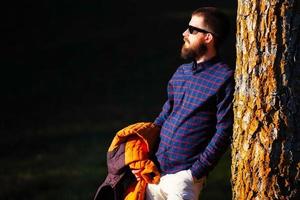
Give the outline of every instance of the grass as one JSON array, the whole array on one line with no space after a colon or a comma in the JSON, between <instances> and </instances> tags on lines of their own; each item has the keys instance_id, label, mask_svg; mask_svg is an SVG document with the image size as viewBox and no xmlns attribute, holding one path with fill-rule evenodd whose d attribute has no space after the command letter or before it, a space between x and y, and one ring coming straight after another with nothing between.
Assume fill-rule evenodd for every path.
<instances>
[{"instance_id":1,"label":"grass","mask_svg":"<svg viewBox=\"0 0 300 200\"><path fill-rule=\"evenodd\" d=\"M1 159L1 186L0 199L40 199L91 199L102 177L104 177L106 170L105 162L106 150L108 143L111 139L111 135L100 131L98 132L88 132L84 131L75 133L57 132L44 134L43 130L37 134L32 132L23 139L21 145L16 141L9 141L14 142L14 151L13 155L9 155Z\"/></svg>"},{"instance_id":2,"label":"grass","mask_svg":"<svg viewBox=\"0 0 300 200\"><path fill-rule=\"evenodd\" d=\"M228 200L232 199L231 190L231 184L230 180L231 174L230 170L231 160L230 155L231 151L229 149L222 158L214 170L210 173L208 177L206 186L204 189L200 199L203 200Z\"/></svg>"},{"instance_id":3,"label":"grass","mask_svg":"<svg viewBox=\"0 0 300 200\"><path fill-rule=\"evenodd\" d=\"M95 191L106 175L106 151L111 141L115 131L125 126L125 122L116 122L114 123L106 123L92 127L92 126L77 126L68 125L76 128L59 127L53 128L46 128L43 130L30 131L24 132L21 137L7 137L4 142L11 147L6 149L7 153L1 159L1 173L0 180L1 186L0 195L0 199L9 200L47 200L54 199L71 200L92 199ZM203 192L202 199L231 199L230 178L230 170L229 150L222 159L216 169L210 175L206 186Z\"/></svg>"}]
</instances>

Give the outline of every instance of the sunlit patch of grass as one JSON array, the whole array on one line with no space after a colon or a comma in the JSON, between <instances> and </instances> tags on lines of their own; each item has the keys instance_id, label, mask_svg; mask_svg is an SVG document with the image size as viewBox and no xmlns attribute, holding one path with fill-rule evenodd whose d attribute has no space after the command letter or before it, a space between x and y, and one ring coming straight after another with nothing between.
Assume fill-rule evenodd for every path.
<instances>
[{"instance_id":1,"label":"sunlit patch of grass","mask_svg":"<svg viewBox=\"0 0 300 200\"><path fill-rule=\"evenodd\" d=\"M228 200L232 199L231 196L231 183L230 179L231 177L231 173L230 169L231 161L230 155L231 151L229 150L228 150L217 165L215 169L208 176L206 185L203 191L200 199L203 200Z\"/></svg>"},{"instance_id":2,"label":"sunlit patch of grass","mask_svg":"<svg viewBox=\"0 0 300 200\"><path fill-rule=\"evenodd\" d=\"M98 187L104 179L107 173L106 164L106 153L109 146L116 131L130 124L120 121L116 121L102 125L98 124L93 126L89 130L88 126L78 126L74 129L70 128L68 132L66 127L71 127L70 123L62 128L55 127L26 133L26 137L15 138L11 137L9 141L13 146L14 151L2 157L0 163L1 167L0 170L1 174L0 179L1 186L0 195L0 199L13 200L17 199L20 200L24 199L36 200L69 199L73 200L80 199L91 199ZM216 200L221 199L231 199L230 170L230 151L228 151L214 170L210 174L205 188L202 195L202 199L212 199Z\"/></svg>"},{"instance_id":3,"label":"sunlit patch of grass","mask_svg":"<svg viewBox=\"0 0 300 200\"><path fill-rule=\"evenodd\" d=\"M15 143L14 150L11 154L1 158L1 173L0 180L1 184L0 199L65 199L88 199L92 197L98 186L105 176L106 170L106 151L111 140L113 134L109 132L86 132L84 131L73 134L69 132L52 132L48 130L46 135L43 132L27 134L28 139L24 140L24 144ZM10 141L13 142L12 138Z\"/></svg>"}]
</instances>

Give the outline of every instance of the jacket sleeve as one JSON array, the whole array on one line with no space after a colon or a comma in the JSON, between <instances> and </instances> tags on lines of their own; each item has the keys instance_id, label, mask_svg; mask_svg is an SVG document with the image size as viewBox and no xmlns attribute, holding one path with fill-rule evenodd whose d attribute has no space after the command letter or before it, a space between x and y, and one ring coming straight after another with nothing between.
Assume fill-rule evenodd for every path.
<instances>
[{"instance_id":1,"label":"jacket sleeve","mask_svg":"<svg viewBox=\"0 0 300 200\"><path fill-rule=\"evenodd\" d=\"M172 81L169 81L167 89L168 94L168 98L164 105L163 106L162 110L157 118L155 119L154 124L158 126L162 126L163 124L170 114L173 108L173 102L174 104L173 95L173 88L171 82Z\"/></svg>"},{"instance_id":2,"label":"jacket sleeve","mask_svg":"<svg viewBox=\"0 0 300 200\"><path fill-rule=\"evenodd\" d=\"M200 155L196 162L191 166L192 175L198 179L208 174L208 172L212 170L225 152L230 144L232 135L233 116L232 105L234 87L234 83L233 74L232 74L227 80L217 95L217 111L216 116L217 120L216 127L216 131L204 151Z\"/></svg>"}]
</instances>

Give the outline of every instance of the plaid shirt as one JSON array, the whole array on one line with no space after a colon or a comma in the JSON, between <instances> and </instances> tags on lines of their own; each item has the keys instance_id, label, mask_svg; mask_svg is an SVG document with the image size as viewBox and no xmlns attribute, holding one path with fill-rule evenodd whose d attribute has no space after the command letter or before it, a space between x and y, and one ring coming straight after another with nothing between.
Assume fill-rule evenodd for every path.
<instances>
[{"instance_id":1,"label":"plaid shirt","mask_svg":"<svg viewBox=\"0 0 300 200\"><path fill-rule=\"evenodd\" d=\"M171 79L168 84L168 99L164 105L160 114L156 119L154 123L161 127L160 142L156 155L163 174L171 173L175 173L182 170L191 169L193 177L200 178L213 169L217 162L225 152L231 141L233 119L232 106L232 102L234 87L234 82L233 77L234 71L216 57L208 61L196 64L194 63L185 64L179 67Z\"/></svg>"}]
</instances>

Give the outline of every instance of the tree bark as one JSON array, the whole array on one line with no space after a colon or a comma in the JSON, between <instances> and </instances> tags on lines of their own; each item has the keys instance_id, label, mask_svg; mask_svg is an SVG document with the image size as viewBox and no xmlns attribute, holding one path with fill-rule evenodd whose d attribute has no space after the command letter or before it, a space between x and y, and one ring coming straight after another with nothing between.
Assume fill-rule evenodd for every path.
<instances>
[{"instance_id":1,"label":"tree bark","mask_svg":"<svg viewBox=\"0 0 300 200\"><path fill-rule=\"evenodd\" d=\"M234 102L234 116L235 114L232 148L232 181L233 199L240 200L256 199L260 200L291 199L300 199L300 17L299 0L238 0L236 44L237 53L235 78L236 84Z\"/></svg>"}]
</instances>

